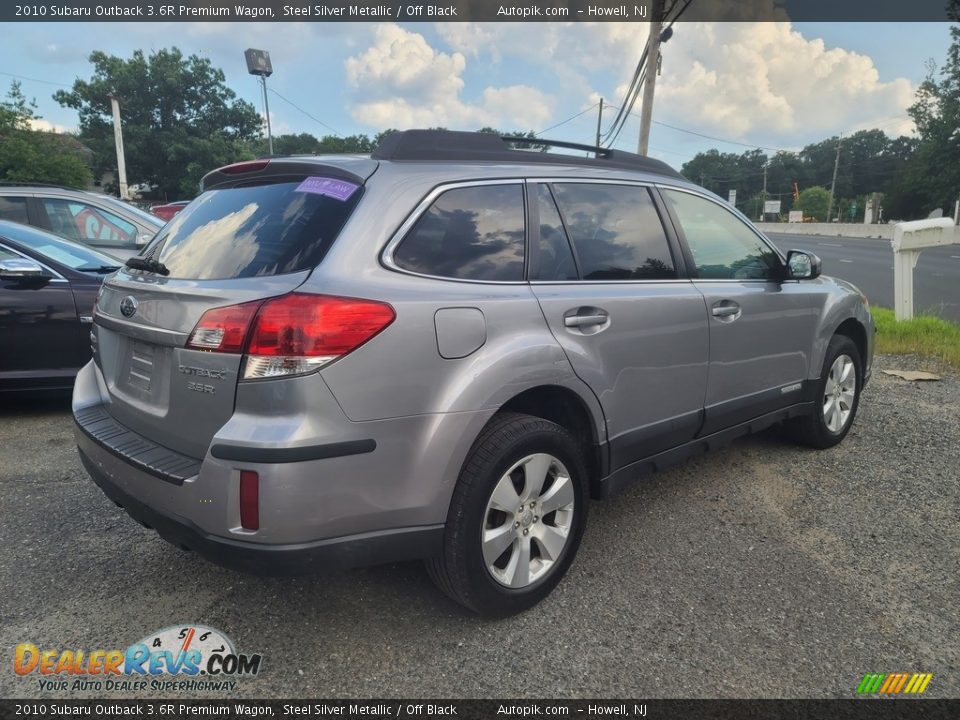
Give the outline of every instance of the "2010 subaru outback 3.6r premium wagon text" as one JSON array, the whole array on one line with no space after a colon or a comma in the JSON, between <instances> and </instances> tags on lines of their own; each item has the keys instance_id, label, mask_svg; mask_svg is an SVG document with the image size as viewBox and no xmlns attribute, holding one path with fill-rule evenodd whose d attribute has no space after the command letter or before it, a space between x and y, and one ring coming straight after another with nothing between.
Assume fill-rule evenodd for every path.
<instances>
[{"instance_id":1,"label":"2010 subaru outback 3.6r premium wagon text","mask_svg":"<svg viewBox=\"0 0 960 720\"><path fill-rule=\"evenodd\" d=\"M73 403L80 457L104 493L168 540L230 567L268 572L296 571L423 558L437 584L457 601L484 614L501 615L526 609L549 593L572 563L586 524L589 499L691 454L781 421L805 444L824 449L841 442L855 418L859 394L870 373L874 328L864 296L846 282L820 276L820 260L799 250L783 256L741 214L657 161L609 150L590 158L515 150L493 135L430 131L391 134L371 156L277 158L227 166L204 177L203 194L166 226L146 250L105 282L95 312L92 359L76 380Z\"/></svg>"}]
</instances>

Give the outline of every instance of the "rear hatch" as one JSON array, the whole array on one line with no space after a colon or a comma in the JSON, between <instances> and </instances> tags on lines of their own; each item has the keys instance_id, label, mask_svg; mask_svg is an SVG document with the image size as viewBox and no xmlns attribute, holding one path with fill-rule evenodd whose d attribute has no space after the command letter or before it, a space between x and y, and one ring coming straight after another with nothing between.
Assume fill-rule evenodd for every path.
<instances>
[{"instance_id":1,"label":"rear hatch","mask_svg":"<svg viewBox=\"0 0 960 720\"><path fill-rule=\"evenodd\" d=\"M202 194L165 226L143 254L153 269L124 268L106 282L98 299L94 323L94 360L103 375L111 400L106 409L119 423L161 445L192 457L203 458L212 438L233 413L237 384L244 370L246 333L269 298L285 298L304 282L335 241L363 196L363 185L378 165L368 158L346 158L286 159L242 163L215 171L204 178Z\"/></svg>"}]
</instances>

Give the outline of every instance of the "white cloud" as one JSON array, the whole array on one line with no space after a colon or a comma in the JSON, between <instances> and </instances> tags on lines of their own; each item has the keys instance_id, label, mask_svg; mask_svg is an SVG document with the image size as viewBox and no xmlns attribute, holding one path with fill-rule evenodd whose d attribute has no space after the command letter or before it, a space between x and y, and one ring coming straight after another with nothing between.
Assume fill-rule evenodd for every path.
<instances>
[{"instance_id":1,"label":"white cloud","mask_svg":"<svg viewBox=\"0 0 960 720\"><path fill-rule=\"evenodd\" d=\"M658 81L654 119L730 139L766 145L795 147L827 135L878 126L893 134L912 132L912 125L904 111L913 101L914 88L907 79L882 80L871 57L839 48L827 49L822 40L806 38L788 22L712 23L683 22L676 24L674 37L663 47L663 72ZM591 105L602 96L609 102L620 103L647 38L646 23L553 23L537 25L537 43L530 42L530 25L507 23L498 24L438 23L436 31L453 51L481 61L502 62L513 58L536 64L555 76L567 99L557 120L573 109Z\"/></svg>"},{"instance_id":2,"label":"white cloud","mask_svg":"<svg viewBox=\"0 0 960 720\"><path fill-rule=\"evenodd\" d=\"M67 133L70 129L63 125L53 123L41 118L37 118L29 120L30 128L33 130L60 133Z\"/></svg>"},{"instance_id":3,"label":"white cloud","mask_svg":"<svg viewBox=\"0 0 960 720\"><path fill-rule=\"evenodd\" d=\"M442 126L474 129L485 125L522 129L536 128L549 119L553 100L539 89L523 84L484 88L475 101L463 100L467 58L461 52L445 53L434 49L422 35L388 23L378 26L371 47L345 61L346 78L353 95L352 117L371 128Z\"/></svg>"}]
</instances>

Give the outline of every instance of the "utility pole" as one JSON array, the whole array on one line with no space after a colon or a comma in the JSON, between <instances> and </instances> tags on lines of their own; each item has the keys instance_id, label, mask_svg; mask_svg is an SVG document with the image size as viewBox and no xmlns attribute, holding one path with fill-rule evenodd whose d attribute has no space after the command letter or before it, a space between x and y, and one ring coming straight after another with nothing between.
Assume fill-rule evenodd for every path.
<instances>
[{"instance_id":1,"label":"utility pole","mask_svg":"<svg viewBox=\"0 0 960 720\"><path fill-rule=\"evenodd\" d=\"M643 103L641 113L641 124L638 147L638 153L644 156L648 154L655 86L659 62L659 55L661 42L662 22L664 11L664 0L652 0L650 27L647 46L645 82L643 92Z\"/></svg>"},{"instance_id":2,"label":"utility pole","mask_svg":"<svg viewBox=\"0 0 960 720\"><path fill-rule=\"evenodd\" d=\"M600 140L601 131L601 127L603 108L603 99L601 96L599 103L599 108L597 124L596 135L596 147L600 147L601 139Z\"/></svg>"},{"instance_id":3,"label":"utility pole","mask_svg":"<svg viewBox=\"0 0 960 720\"><path fill-rule=\"evenodd\" d=\"M759 219L762 222L765 218L765 209L767 194L767 175L768 165L765 163L763 170L763 188Z\"/></svg>"},{"instance_id":4,"label":"utility pole","mask_svg":"<svg viewBox=\"0 0 960 720\"><path fill-rule=\"evenodd\" d=\"M115 96L110 97L111 102L115 142L118 167L118 178L120 194L120 198L125 200L129 199L129 194L127 182L120 112L119 103Z\"/></svg>"},{"instance_id":5,"label":"utility pole","mask_svg":"<svg viewBox=\"0 0 960 720\"><path fill-rule=\"evenodd\" d=\"M834 201L835 186L838 170L842 139L842 133L840 133L838 139L835 163L831 185L827 217L827 223L832 222L832 212Z\"/></svg>"}]
</instances>

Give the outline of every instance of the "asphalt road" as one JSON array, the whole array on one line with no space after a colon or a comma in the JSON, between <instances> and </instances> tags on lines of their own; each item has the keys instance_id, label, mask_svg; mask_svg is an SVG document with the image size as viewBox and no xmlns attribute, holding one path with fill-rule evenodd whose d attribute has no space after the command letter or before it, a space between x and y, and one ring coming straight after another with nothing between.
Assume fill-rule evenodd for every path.
<instances>
[{"instance_id":1,"label":"asphalt road","mask_svg":"<svg viewBox=\"0 0 960 720\"><path fill-rule=\"evenodd\" d=\"M491 622L467 614L435 590L419 564L402 564L299 579L265 579L228 572L167 544L107 500L84 474L74 449L66 400L30 405L0 404L0 654L0 697L85 697L84 693L41 692L36 675L19 678L10 669L15 644L29 641L45 649L122 649L157 629L201 622L224 631L242 652L264 654L261 675L239 682L235 697L712 697L851 697L865 672L933 672L927 697L960 696L960 523L960 375L948 374L942 383L910 383L878 373L865 393L860 415L843 445L821 453L795 447L771 433L750 438L631 487L608 501L593 504L582 550L568 577L546 601L525 615ZM908 359L882 358L881 367L911 367Z\"/></svg>"},{"instance_id":2,"label":"asphalt road","mask_svg":"<svg viewBox=\"0 0 960 720\"><path fill-rule=\"evenodd\" d=\"M892 308L894 301L894 256L889 240L768 233L769 237L784 251L795 248L809 250L820 256L823 262L823 273L844 279L854 284L867 295L872 304ZM935 314L960 323L960 244L923 250L914 274L915 312Z\"/></svg>"}]
</instances>

